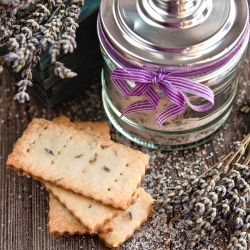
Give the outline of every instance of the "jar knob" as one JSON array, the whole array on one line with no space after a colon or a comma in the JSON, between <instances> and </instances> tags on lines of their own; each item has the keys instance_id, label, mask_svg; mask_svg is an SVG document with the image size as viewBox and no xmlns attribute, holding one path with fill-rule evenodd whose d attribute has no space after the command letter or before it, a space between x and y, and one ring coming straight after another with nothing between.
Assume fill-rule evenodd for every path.
<instances>
[{"instance_id":1,"label":"jar knob","mask_svg":"<svg viewBox=\"0 0 250 250\"><path fill-rule=\"evenodd\" d=\"M184 16L188 14L186 13L190 13L194 11L197 6L198 2L200 2L200 0L153 0L154 4L160 8L166 11L166 13L175 15L180 16Z\"/></svg>"},{"instance_id":2,"label":"jar knob","mask_svg":"<svg viewBox=\"0 0 250 250\"><path fill-rule=\"evenodd\" d=\"M195 26L203 22L209 15L211 11L212 7L212 0L138 0L138 6L145 18L148 18L162 24L167 27L180 28L187 28Z\"/></svg>"}]
</instances>

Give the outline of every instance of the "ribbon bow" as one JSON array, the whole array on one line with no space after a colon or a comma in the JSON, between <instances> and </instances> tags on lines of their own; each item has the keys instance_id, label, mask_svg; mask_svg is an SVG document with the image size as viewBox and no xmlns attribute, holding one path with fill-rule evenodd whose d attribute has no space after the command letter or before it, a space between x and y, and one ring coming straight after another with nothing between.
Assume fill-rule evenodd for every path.
<instances>
[{"instance_id":1,"label":"ribbon bow","mask_svg":"<svg viewBox=\"0 0 250 250\"><path fill-rule=\"evenodd\" d=\"M202 112L211 108L214 104L214 93L210 88L206 86L181 76L184 72L167 72L167 70L162 68L157 69L133 68L116 68L112 73L111 78L113 82L122 94L124 96L144 96L147 98L132 103L125 107L120 117L122 117L130 113L145 111L155 110L160 100L159 89L172 103L157 113L156 118L159 126L161 126L165 120L184 111L186 102L190 108L198 112ZM208 102L202 105L193 105L187 97L186 92L206 99Z\"/></svg>"}]
</instances>

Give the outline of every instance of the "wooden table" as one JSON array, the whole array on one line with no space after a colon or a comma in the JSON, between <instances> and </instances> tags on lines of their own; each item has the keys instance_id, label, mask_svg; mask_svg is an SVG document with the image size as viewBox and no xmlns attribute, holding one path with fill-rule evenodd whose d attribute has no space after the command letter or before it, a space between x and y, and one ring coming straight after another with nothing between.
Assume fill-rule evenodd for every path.
<instances>
[{"instance_id":1,"label":"wooden table","mask_svg":"<svg viewBox=\"0 0 250 250\"><path fill-rule=\"evenodd\" d=\"M33 117L43 117L50 120L61 114L65 114L73 120L86 121L105 121L107 118L102 106L100 80L99 75L90 82L89 86L79 90L77 95L53 108L46 108L32 93L30 102L22 105L12 99L17 90L14 84L17 80L5 69L0 78L0 136L1 140L0 149L0 250L7 250L60 250L71 250L82 249L86 250L99 249L107 249L97 236L50 236L48 230L48 204L49 200L47 191L43 189L40 183L32 178L20 177L13 170L6 168L6 161L8 154L12 151L12 147ZM235 108L231 119L227 126L208 143L193 149L176 152L162 152L141 147L132 143L118 133L111 126L111 132L113 140L143 151L151 155L150 167L142 184L156 199L155 208L152 218L143 226L141 230L119 248L122 249L188 249L184 234L181 230L169 227L165 214L160 205L159 200L165 195L160 193L165 187L178 183L191 173L200 173L205 168L214 164L221 156L226 154L230 151L233 141L242 139L250 130L250 116L239 111L243 104L248 102L250 87L249 64L250 54L248 54L240 73L240 87ZM210 243L216 249L225 249L224 238L219 235L219 240ZM166 245L166 241L171 237L171 243ZM207 249L200 245L197 249Z\"/></svg>"}]
</instances>

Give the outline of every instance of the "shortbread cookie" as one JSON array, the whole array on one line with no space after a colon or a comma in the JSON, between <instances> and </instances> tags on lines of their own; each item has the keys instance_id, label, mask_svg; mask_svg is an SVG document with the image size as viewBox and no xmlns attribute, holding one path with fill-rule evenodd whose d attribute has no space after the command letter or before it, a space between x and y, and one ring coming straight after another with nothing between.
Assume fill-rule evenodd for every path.
<instances>
[{"instance_id":1,"label":"shortbread cookie","mask_svg":"<svg viewBox=\"0 0 250 250\"><path fill-rule=\"evenodd\" d=\"M152 210L153 199L150 194L146 193L143 188L139 188L140 192L136 204L132 205L125 211L119 214L119 216L115 217L113 221L114 225L114 229L112 232L105 234L102 233L98 234L99 238L103 240L105 245L110 248L117 247L127 240L130 237L134 234L135 230L140 230L140 226L145 222L146 222L148 218L151 214Z\"/></svg>"},{"instance_id":2,"label":"shortbread cookie","mask_svg":"<svg viewBox=\"0 0 250 250\"><path fill-rule=\"evenodd\" d=\"M143 153L112 141L103 139L86 133L80 132L71 127L66 126L42 119L34 119L28 126L21 137L16 143L13 148L13 152L9 155L6 165L18 171L23 171L25 174L30 175L41 181L46 181L60 186L87 197L122 210L126 210L130 203L131 198L135 193L140 184L141 180L144 176L145 170L148 166L149 156Z\"/></svg>"},{"instance_id":3,"label":"shortbread cookie","mask_svg":"<svg viewBox=\"0 0 250 250\"><path fill-rule=\"evenodd\" d=\"M89 233L93 234L101 231L102 227L109 222L122 211L118 210L110 206L106 206L91 199L87 198L83 196L64 189L60 187L44 182L43 184L49 192L51 192L60 202L64 206L65 206L70 213L87 229ZM110 231L114 230L111 226Z\"/></svg>"},{"instance_id":4,"label":"shortbread cookie","mask_svg":"<svg viewBox=\"0 0 250 250\"><path fill-rule=\"evenodd\" d=\"M49 203L49 216L48 214L49 219L48 223L49 231L51 235L59 235L57 236L68 235L78 234L82 235L84 234L91 233L88 229L83 226L80 222L76 220L74 216L67 210L67 208L62 205L60 201L56 199L52 193L49 193L50 200ZM107 233L113 230L113 222L109 222L104 225L103 226L98 232Z\"/></svg>"},{"instance_id":5,"label":"shortbread cookie","mask_svg":"<svg viewBox=\"0 0 250 250\"><path fill-rule=\"evenodd\" d=\"M67 208L68 211L87 229L89 233L93 234L99 232L103 232L103 226L109 222L115 217L121 213L121 210L114 209L113 207L104 205L91 199L87 198L83 196L64 189L55 185L51 184L52 183L42 182L43 186L59 200L61 204L62 205ZM139 195L139 188L136 193L131 200L131 204L135 203ZM109 231L109 232L113 230L112 224Z\"/></svg>"}]
</instances>

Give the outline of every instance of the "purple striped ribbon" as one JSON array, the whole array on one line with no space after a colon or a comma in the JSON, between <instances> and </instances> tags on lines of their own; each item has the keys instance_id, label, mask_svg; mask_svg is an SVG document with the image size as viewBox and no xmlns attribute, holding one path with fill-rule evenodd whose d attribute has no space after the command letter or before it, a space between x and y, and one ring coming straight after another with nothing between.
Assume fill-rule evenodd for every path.
<instances>
[{"instance_id":1,"label":"purple striped ribbon","mask_svg":"<svg viewBox=\"0 0 250 250\"><path fill-rule=\"evenodd\" d=\"M130 61L118 52L109 42L103 30L99 15L98 20L98 27L101 41L107 50L109 54L113 56L124 68L117 67L111 74L111 80L123 96L144 96L145 99L134 102L125 107L121 115L121 117L131 113L155 110L160 100L160 96L157 92L160 90L171 102L171 104L159 111L156 115L156 119L160 127L168 118L181 113L185 110L185 103L192 109L198 112L203 112L213 107L214 103L214 93L209 87L187 78L209 73L223 66L224 65L237 54L243 45L248 35L249 25L247 25L246 29L240 40L233 49L224 56L212 63L203 66L185 67L170 66L163 68L148 68L144 66L142 67ZM186 93L192 94L204 98L208 102L202 105L193 105L187 97ZM135 84L134 88L130 86L127 81L131 81Z\"/></svg>"}]
</instances>

